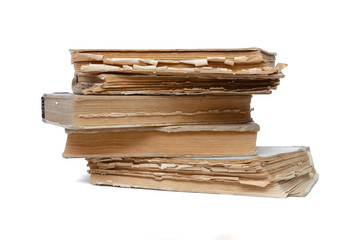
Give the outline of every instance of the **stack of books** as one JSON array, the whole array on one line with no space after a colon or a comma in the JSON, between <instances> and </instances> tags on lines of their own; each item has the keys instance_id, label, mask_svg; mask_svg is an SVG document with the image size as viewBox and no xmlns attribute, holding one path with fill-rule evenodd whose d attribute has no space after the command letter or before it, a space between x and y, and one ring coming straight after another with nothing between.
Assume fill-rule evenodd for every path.
<instances>
[{"instance_id":1,"label":"stack of books","mask_svg":"<svg viewBox=\"0 0 362 240\"><path fill-rule=\"evenodd\" d=\"M308 147L256 147L256 140L259 126L252 121L250 102L253 94L269 94L278 86L283 75L282 70L287 64L275 64L275 54L257 48L241 49L145 50L70 50L75 74L72 84L74 94L66 93L45 94L42 98L42 117L45 122L65 127L68 138L63 156L67 158L87 158L92 184L179 191L213 193L222 193L273 197L306 196L318 179Z\"/></svg>"}]
</instances>

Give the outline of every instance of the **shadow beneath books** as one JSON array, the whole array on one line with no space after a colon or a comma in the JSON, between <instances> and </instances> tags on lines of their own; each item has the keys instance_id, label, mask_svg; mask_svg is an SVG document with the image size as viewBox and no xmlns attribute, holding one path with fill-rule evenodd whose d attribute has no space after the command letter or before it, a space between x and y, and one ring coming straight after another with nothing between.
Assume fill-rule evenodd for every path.
<instances>
[{"instance_id":1,"label":"shadow beneath books","mask_svg":"<svg viewBox=\"0 0 362 240\"><path fill-rule=\"evenodd\" d=\"M79 178L77 182L83 183L90 184L90 175L88 174L87 174L83 175L83 176Z\"/></svg>"}]
</instances>

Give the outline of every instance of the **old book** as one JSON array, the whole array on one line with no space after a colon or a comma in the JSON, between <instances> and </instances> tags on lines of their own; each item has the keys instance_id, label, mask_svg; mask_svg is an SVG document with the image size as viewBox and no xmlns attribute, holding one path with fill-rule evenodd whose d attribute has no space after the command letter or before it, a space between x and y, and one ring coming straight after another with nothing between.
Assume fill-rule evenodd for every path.
<instances>
[{"instance_id":1,"label":"old book","mask_svg":"<svg viewBox=\"0 0 362 240\"><path fill-rule=\"evenodd\" d=\"M96 75L80 73L75 75L72 85L73 92L79 94L109 94L132 95L138 94L159 95L197 95L202 94L225 95L261 94L270 94L271 90L275 90L279 84L279 78L285 76L281 73L266 75L250 75L242 77L212 77L190 76L155 75L125 74L109 74L105 73Z\"/></svg>"},{"instance_id":2,"label":"old book","mask_svg":"<svg viewBox=\"0 0 362 240\"><path fill-rule=\"evenodd\" d=\"M254 123L246 123L242 124L221 124L199 125L171 126L164 127L124 128L104 130L67 130L68 138L63 156L67 158L90 157L166 157L189 156L231 156L254 155L256 154L255 148L257 132L259 131L259 126Z\"/></svg>"},{"instance_id":3,"label":"old book","mask_svg":"<svg viewBox=\"0 0 362 240\"><path fill-rule=\"evenodd\" d=\"M236 123L251 122L250 107L251 95L235 96L214 96L210 95L206 96L148 96L144 95L136 96L85 96L66 93L58 93L54 94L45 94L42 99L43 105L43 121L54 124L70 129L80 129L133 127L177 125L198 124L227 123Z\"/></svg>"},{"instance_id":4,"label":"old book","mask_svg":"<svg viewBox=\"0 0 362 240\"><path fill-rule=\"evenodd\" d=\"M258 48L249 48L245 49L198 49L140 50L106 50L98 49L90 50L84 49L70 50L76 74L81 73L99 74L100 73L121 73L144 74L171 75L189 75L212 76L218 75L221 76L239 76L261 74L267 75L280 72L284 65L275 66L275 53L271 53Z\"/></svg>"},{"instance_id":5,"label":"old book","mask_svg":"<svg viewBox=\"0 0 362 240\"><path fill-rule=\"evenodd\" d=\"M89 173L91 174L91 183L95 184L104 185L178 191L212 193L219 193L274 197L301 196L307 195L319 177L314 168L312 158L308 147L257 147L258 156L244 156L229 157L197 158L180 157L176 158L88 158Z\"/></svg>"}]
</instances>

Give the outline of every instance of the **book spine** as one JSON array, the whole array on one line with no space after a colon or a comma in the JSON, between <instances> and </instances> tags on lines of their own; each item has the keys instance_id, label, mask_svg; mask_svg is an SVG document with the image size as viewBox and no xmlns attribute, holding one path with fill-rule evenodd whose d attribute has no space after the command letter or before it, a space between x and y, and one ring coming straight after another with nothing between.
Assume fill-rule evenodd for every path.
<instances>
[{"instance_id":1,"label":"book spine","mask_svg":"<svg viewBox=\"0 0 362 240\"><path fill-rule=\"evenodd\" d=\"M45 95L44 94L41 98L41 111L43 122L45 119L45 97L44 99Z\"/></svg>"}]
</instances>

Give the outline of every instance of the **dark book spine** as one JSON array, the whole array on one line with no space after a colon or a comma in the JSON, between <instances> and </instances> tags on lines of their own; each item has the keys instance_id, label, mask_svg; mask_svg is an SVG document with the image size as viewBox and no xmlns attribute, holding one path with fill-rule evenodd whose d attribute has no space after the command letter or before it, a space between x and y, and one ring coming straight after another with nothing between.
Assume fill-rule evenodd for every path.
<instances>
[{"instance_id":1,"label":"dark book spine","mask_svg":"<svg viewBox=\"0 0 362 240\"><path fill-rule=\"evenodd\" d=\"M42 118L44 121L45 117L45 106L44 101L45 103L44 94L41 98L41 106Z\"/></svg>"}]
</instances>

